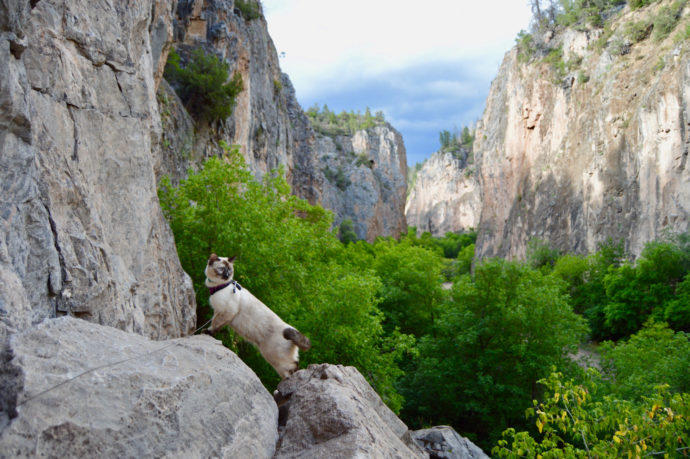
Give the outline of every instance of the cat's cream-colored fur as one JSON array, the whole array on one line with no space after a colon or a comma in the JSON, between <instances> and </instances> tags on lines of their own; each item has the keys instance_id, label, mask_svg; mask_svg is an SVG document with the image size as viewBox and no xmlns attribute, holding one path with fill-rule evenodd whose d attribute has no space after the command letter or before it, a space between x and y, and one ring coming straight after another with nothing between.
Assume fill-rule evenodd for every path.
<instances>
[{"instance_id":1,"label":"cat's cream-colored fur","mask_svg":"<svg viewBox=\"0 0 690 459\"><path fill-rule=\"evenodd\" d=\"M210 303L214 311L211 325L206 332L213 335L227 324L245 339L256 345L264 358L269 362L282 378L286 378L298 369L299 349L308 350L311 344L308 338L282 320L269 308L246 289L232 283L235 257L226 258L211 254L205 271L207 287L212 288L229 283L231 284L217 291L210 296Z\"/></svg>"}]
</instances>

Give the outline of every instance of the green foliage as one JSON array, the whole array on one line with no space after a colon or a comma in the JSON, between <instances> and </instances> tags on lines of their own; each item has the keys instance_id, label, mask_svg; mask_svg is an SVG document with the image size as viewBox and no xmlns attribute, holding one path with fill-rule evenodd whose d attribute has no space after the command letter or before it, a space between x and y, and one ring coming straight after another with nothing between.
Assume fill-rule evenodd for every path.
<instances>
[{"instance_id":1,"label":"green foliage","mask_svg":"<svg viewBox=\"0 0 690 459\"><path fill-rule=\"evenodd\" d=\"M560 250L552 248L548 242L533 237L527 244L527 250L526 259L530 266L535 269L539 269L545 272L549 272L560 255Z\"/></svg>"},{"instance_id":2,"label":"green foliage","mask_svg":"<svg viewBox=\"0 0 690 459\"><path fill-rule=\"evenodd\" d=\"M546 276L524 264L499 260L487 260L475 268L474 274L459 277L453 286L452 298L444 307L434 325L432 333L421 339L419 345L419 357L403 379L400 388L407 401L403 414L407 423L417 427L429 422L450 424L484 447L497 439L503 426L522 423L522 408L538 395L536 381L548 375L553 364L565 369L572 365L565 355L578 344L586 332L585 321L572 312L564 292L564 283L552 276Z\"/></svg>"},{"instance_id":3,"label":"green foliage","mask_svg":"<svg viewBox=\"0 0 690 459\"><path fill-rule=\"evenodd\" d=\"M566 64L563 60L563 54L562 47L558 47L550 50L549 52L543 60L544 63L548 64L553 74L553 82L556 83L561 82L567 73Z\"/></svg>"},{"instance_id":4,"label":"green foliage","mask_svg":"<svg viewBox=\"0 0 690 459\"><path fill-rule=\"evenodd\" d=\"M665 386L661 386L639 404L606 395L601 400L597 400L599 374L592 369L587 380L581 384L565 379L562 373L555 372L541 382L547 389L542 402L533 401L533 408L527 409L527 415L532 418L538 432L533 435L525 431L518 432L513 428L508 428L492 451L496 457L516 458L520 457L541 458L594 458L655 456L676 457L687 454L690 435L690 394L670 394Z\"/></svg>"},{"instance_id":5,"label":"green foliage","mask_svg":"<svg viewBox=\"0 0 690 459\"><path fill-rule=\"evenodd\" d=\"M682 11L686 3L686 0L676 0L672 5L668 6L668 5L661 8L655 17L653 23L653 35L655 40L660 41L667 37L675 28L678 23Z\"/></svg>"},{"instance_id":6,"label":"green foliage","mask_svg":"<svg viewBox=\"0 0 690 459\"><path fill-rule=\"evenodd\" d=\"M472 150L475 135L473 130L466 126L464 126L460 132L451 132L447 130L444 130L439 133L439 138L441 146L441 151L453 153L456 157L465 156L461 159L469 158L471 163L471 157L469 154Z\"/></svg>"},{"instance_id":7,"label":"green foliage","mask_svg":"<svg viewBox=\"0 0 690 459\"><path fill-rule=\"evenodd\" d=\"M376 306L381 283L369 270L353 270L349 259L343 255L344 247L330 230L331 214L293 196L282 173L268 174L262 182L256 181L248 171L242 157L236 149L229 149L224 159L210 158L199 172L193 172L175 188L166 177L161 181L159 195L162 207L173 231L182 266L192 277L197 295L199 324L211 317L207 290L204 286L204 270L209 254L237 255L235 278L285 320L307 335L312 340L312 349L301 356L303 363L326 362L356 366L391 407L397 411L403 401L392 386L401 372L396 362L412 345L412 338L395 333L384 335L382 324L383 316ZM230 331L224 331L223 342L237 352L270 388L277 382L277 375L250 345L240 340Z\"/></svg>"},{"instance_id":8,"label":"green foliage","mask_svg":"<svg viewBox=\"0 0 690 459\"><path fill-rule=\"evenodd\" d=\"M602 345L603 367L611 378L608 392L624 400L641 401L645 395L653 393L654 388L665 383L672 393L690 392L690 336L682 332L675 333L663 323L647 322L641 330L626 341L617 343L607 342Z\"/></svg>"},{"instance_id":9,"label":"green foliage","mask_svg":"<svg viewBox=\"0 0 690 459\"><path fill-rule=\"evenodd\" d=\"M626 23L624 27L624 35L633 43L637 43L644 40L648 37L651 32L653 25L649 21L643 20L639 20L641 21Z\"/></svg>"},{"instance_id":10,"label":"green foliage","mask_svg":"<svg viewBox=\"0 0 690 459\"><path fill-rule=\"evenodd\" d=\"M325 178L336 185L336 187L343 191L351 184L350 180L346 176L342 167L338 167L335 171L328 166L323 170Z\"/></svg>"},{"instance_id":11,"label":"green foliage","mask_svg":"<svg viewBox=\"0 0 690 459\"><path fill-rule=\"evenodd\" d=\"M524 30L520 30L516 39L516 43L518 55L518 61L525 63L530 61L535 54L536 50L534 40L532 35Z\"/></svg>"},{"instance_id":12,"label":"green foliage","mask_svg":"<svg viewBox=\"0 0 690 459\"><path fill-rule=\"evenodd\" d=\"M377 126L381 126L386 124L385 118L382 111L377 111L373 116L369 107L365 108L365 113L350 111L351 112L342 111L339 115L332 111L325 104L321 110L317 103L306 111L306 112L315 131L323 135L331 137L335 137L339 135L351 135L360 130L367 129Z\"/></svg>"},{"instance_id":13,"label":"green foliage","mask_svg":"<svg viewBox=\"0 0 690 459\"><path fill-rule=\"evenodd\" d=\"M243 18L248 21L252 20L257 19L261 16L261 6L259 0L235 0L235 6L240 12Z\"/></svg>"},{"instance_id":14,"label":"green foliage","mask_svg":"<svg viewBox=\"0 0 690 459\"><path fill-rule=\"evenodd\" d=\"M650 5L659 0L628 0L628 3L631 9L634 10Z\"/></svg>"},{"instance_id":15,"label":"green foliage","mask_svg":"<svg viewBox=\"0 0 690 459\"><path fill-rule=\"evenodd\" d=\"M229 73L228 64L212 54L207 54L202 48L198 48L192 52L189 61L185 67L181 66L180 57L174 49L170 51L164 74L165 78L174 88L190 114L196 118L210 122L227 118L232 114L236 97L243 89L242 77L237 71L228 82Z\"/></svg>"},{"instance_id":16,"label":"green foliage","mask_svg":"<svg viewBox=\"0 0 690 459\"><path fill-rule=\"evenodd\" d=\"M358 239L357 235L354 230L354 225L351 219L346 219L341 222L339 227L338 234L338 238L342 243L347 244L352 242L356 242Z\"/></svg>"}]
</instances>

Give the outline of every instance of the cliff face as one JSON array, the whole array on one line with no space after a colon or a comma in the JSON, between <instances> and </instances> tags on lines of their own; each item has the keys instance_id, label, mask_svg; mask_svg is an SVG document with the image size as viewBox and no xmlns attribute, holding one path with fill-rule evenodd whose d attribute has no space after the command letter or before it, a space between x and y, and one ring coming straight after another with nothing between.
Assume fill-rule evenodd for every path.
<instances>
[{"instance_id":1,"label":"cliff face","mask_svg":"<svg viewBox=\"0 0 690 459\"><path fill-rule=\"evenodd\" d=\"M417 174L416 180L408 196L405 208L405 213L408 224L417 228L418 232L428 231L435 236L442 236L446 233L459 231L477 227L481 208L481 198L473 164L468 164L468 151L463 151L458 155L448 152L439 152L433 154L424 164Z\"/></svg>"},{"instance_id":2,"label":"cliff face","mask_svg":"<svg viewBox=\"0 0 690 459\"><path fill-rule=\"evenodd\" d=\"M631 254L639 254L645 242L659 237L663 231L684 231L688 229L690 206L690 172L687 167L689 134L690 72L688 39L676 43L673 33L661 42L650 38L629 46L623 56L613 45L624 38L625 24L653 15L660 5L636 11L625 11L612 22L613 34L601 52L594 44L601 33L569 31L554 38L562 47L564 60L572 70L560 76L544 62L520 63L516 48L508 53L492 86L483 118L478 127L474 147L482 199L482 207L477 244L478 256L523 256L528 239L536 237L549 241L560 249L581 253L596 250L597 244L609 237L626 240ZM688 19L682 19L679 28L684 28Z\"/></svg>"},{"instance_id":3,"label":"cliff face","mask_svg":"<svg viewBox=\"0 0 690 459\"><path fill-rule=\"evenodd\" d=\"M161 213L156 194L152 153L161 130L155 97L159 60L171 32L171 5L164 2L145 1L124 5L103 1L65 2L44 0L39 2L2 2L0 23L0 185L2 196L0 203L0 317L4 334L63 312L158 339L186 335L195 325L195 302L190 280L180 267L171 233Z\"/></svg>"},{"instance_id":4,"label":"cliff face","mask_svg":"<svg viewBox=\"0 0 690 459\"><path fill-rule=\"evenodd\" d=\"M388 124L357 131L351 136L338 136L332 137L319 135L317 141L317 149L319 156L319 172L324 176L322 190L322 206L335 212L335 224L339 225L345 219L352 220L357 237L372 242L378 236L397 236L407 228L404 212L404 198L406 191L406 151L400 134Z\"/></svg>"},{"instance_id":5,"label":"cliff face","mask_svg":"<svg viewBox=\"0 0 690 459\"><path fill-rule=\"evenodd\" d=\"M406 157L401 135L389 126L385 132L373 130L359 132L351 138L342 138L335 141L346 146L347 151L367 155L370 167L351 167L347 160L337 158L335 143L316 135L307 117L297 101L294 89L287 75L280 73L278 58L263 16L252 19L245 18L232 1L189 0L179 2L175 21L174 46L183 56L199 46L220 57L229 64L230 72L240 72L245 89L239 95L232 117L211 126L194 123L166 84L162 84L158 96L163 128L157 171L158 175L167 174L175 180L183 177L188 167L197 167L206 157L221 154L220 141L239 146L251 170L259 178L276 167L283 166L294 194L333 211L336 225L344 219L353 219L358 237L373 240L376 236L398 235L405 227L403 209L406 183L399 178L406 176ZM352 186L340 187L324 172L328 167L343 170Z\"/></svg>"}]
</instances>

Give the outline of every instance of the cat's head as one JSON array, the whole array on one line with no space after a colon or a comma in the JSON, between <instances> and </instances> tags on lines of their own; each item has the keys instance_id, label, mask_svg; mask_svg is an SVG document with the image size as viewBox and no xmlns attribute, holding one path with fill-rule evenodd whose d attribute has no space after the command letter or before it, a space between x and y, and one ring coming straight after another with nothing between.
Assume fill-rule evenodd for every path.
<instances>
[{"instance_id":1,"label":"cat's head","mask_svg":"<svg viewBox=\"0 0 690 459\"><path fill-rule=\"evenodd\" d=\"M234 270L233 263L236 257L234 256L228 258L226 257L220 257L213 253L212 253L208 260L207 266L205 272L206 277L211 281L218 283L227 282L233 278Z\"/></svg>"}]
</instances>

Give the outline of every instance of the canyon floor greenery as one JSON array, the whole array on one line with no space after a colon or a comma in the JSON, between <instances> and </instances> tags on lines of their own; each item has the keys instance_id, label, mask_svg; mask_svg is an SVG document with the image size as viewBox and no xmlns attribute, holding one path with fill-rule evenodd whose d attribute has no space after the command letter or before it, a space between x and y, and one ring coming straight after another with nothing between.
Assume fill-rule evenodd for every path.
<instances>
[{"instance_id":1,"label":"canyon floor greenery","mask_svg":"<svg viewBox=\"0 0 690 459\"><path fill-rule=\"evenodd\" d=\"M260 182L254 179L236 149L226 148L226 158L210 160L175 188L165 179L159 189L160 200L173 230L183 268L192 276L197 294L199 324L211 317L203 271L208 254L237 255L236 279L312 340L313 348L302 355L302 365L323 362L356 366L393 410L412 428L448 423L488 451L510 457L532 452L584 451L596 443L617 453L640 445L631 432L644 428L647 448L685 451L690 431L690 338L690 238L686 233L650 243L635 264L627 259L622 242L611 241L589 256L558 253L542 241L533 241L526 261L473 260L474 234L449 234L442 238L416 234L413 227L398 240L383 237L374 243L339 241L329 212L293 196L280 170ZM271 391L278 383L277 375L251 346L226 329L221 340L242 357ZM602 370L585 370L570 357L581 343L601 340ZM609 411L605 417L595 415L613 403L626 409ZM453 282L452 290L443 289L443 282ZM575 403L564 408L559 403Z\"/></svg>"}]
</instances>

